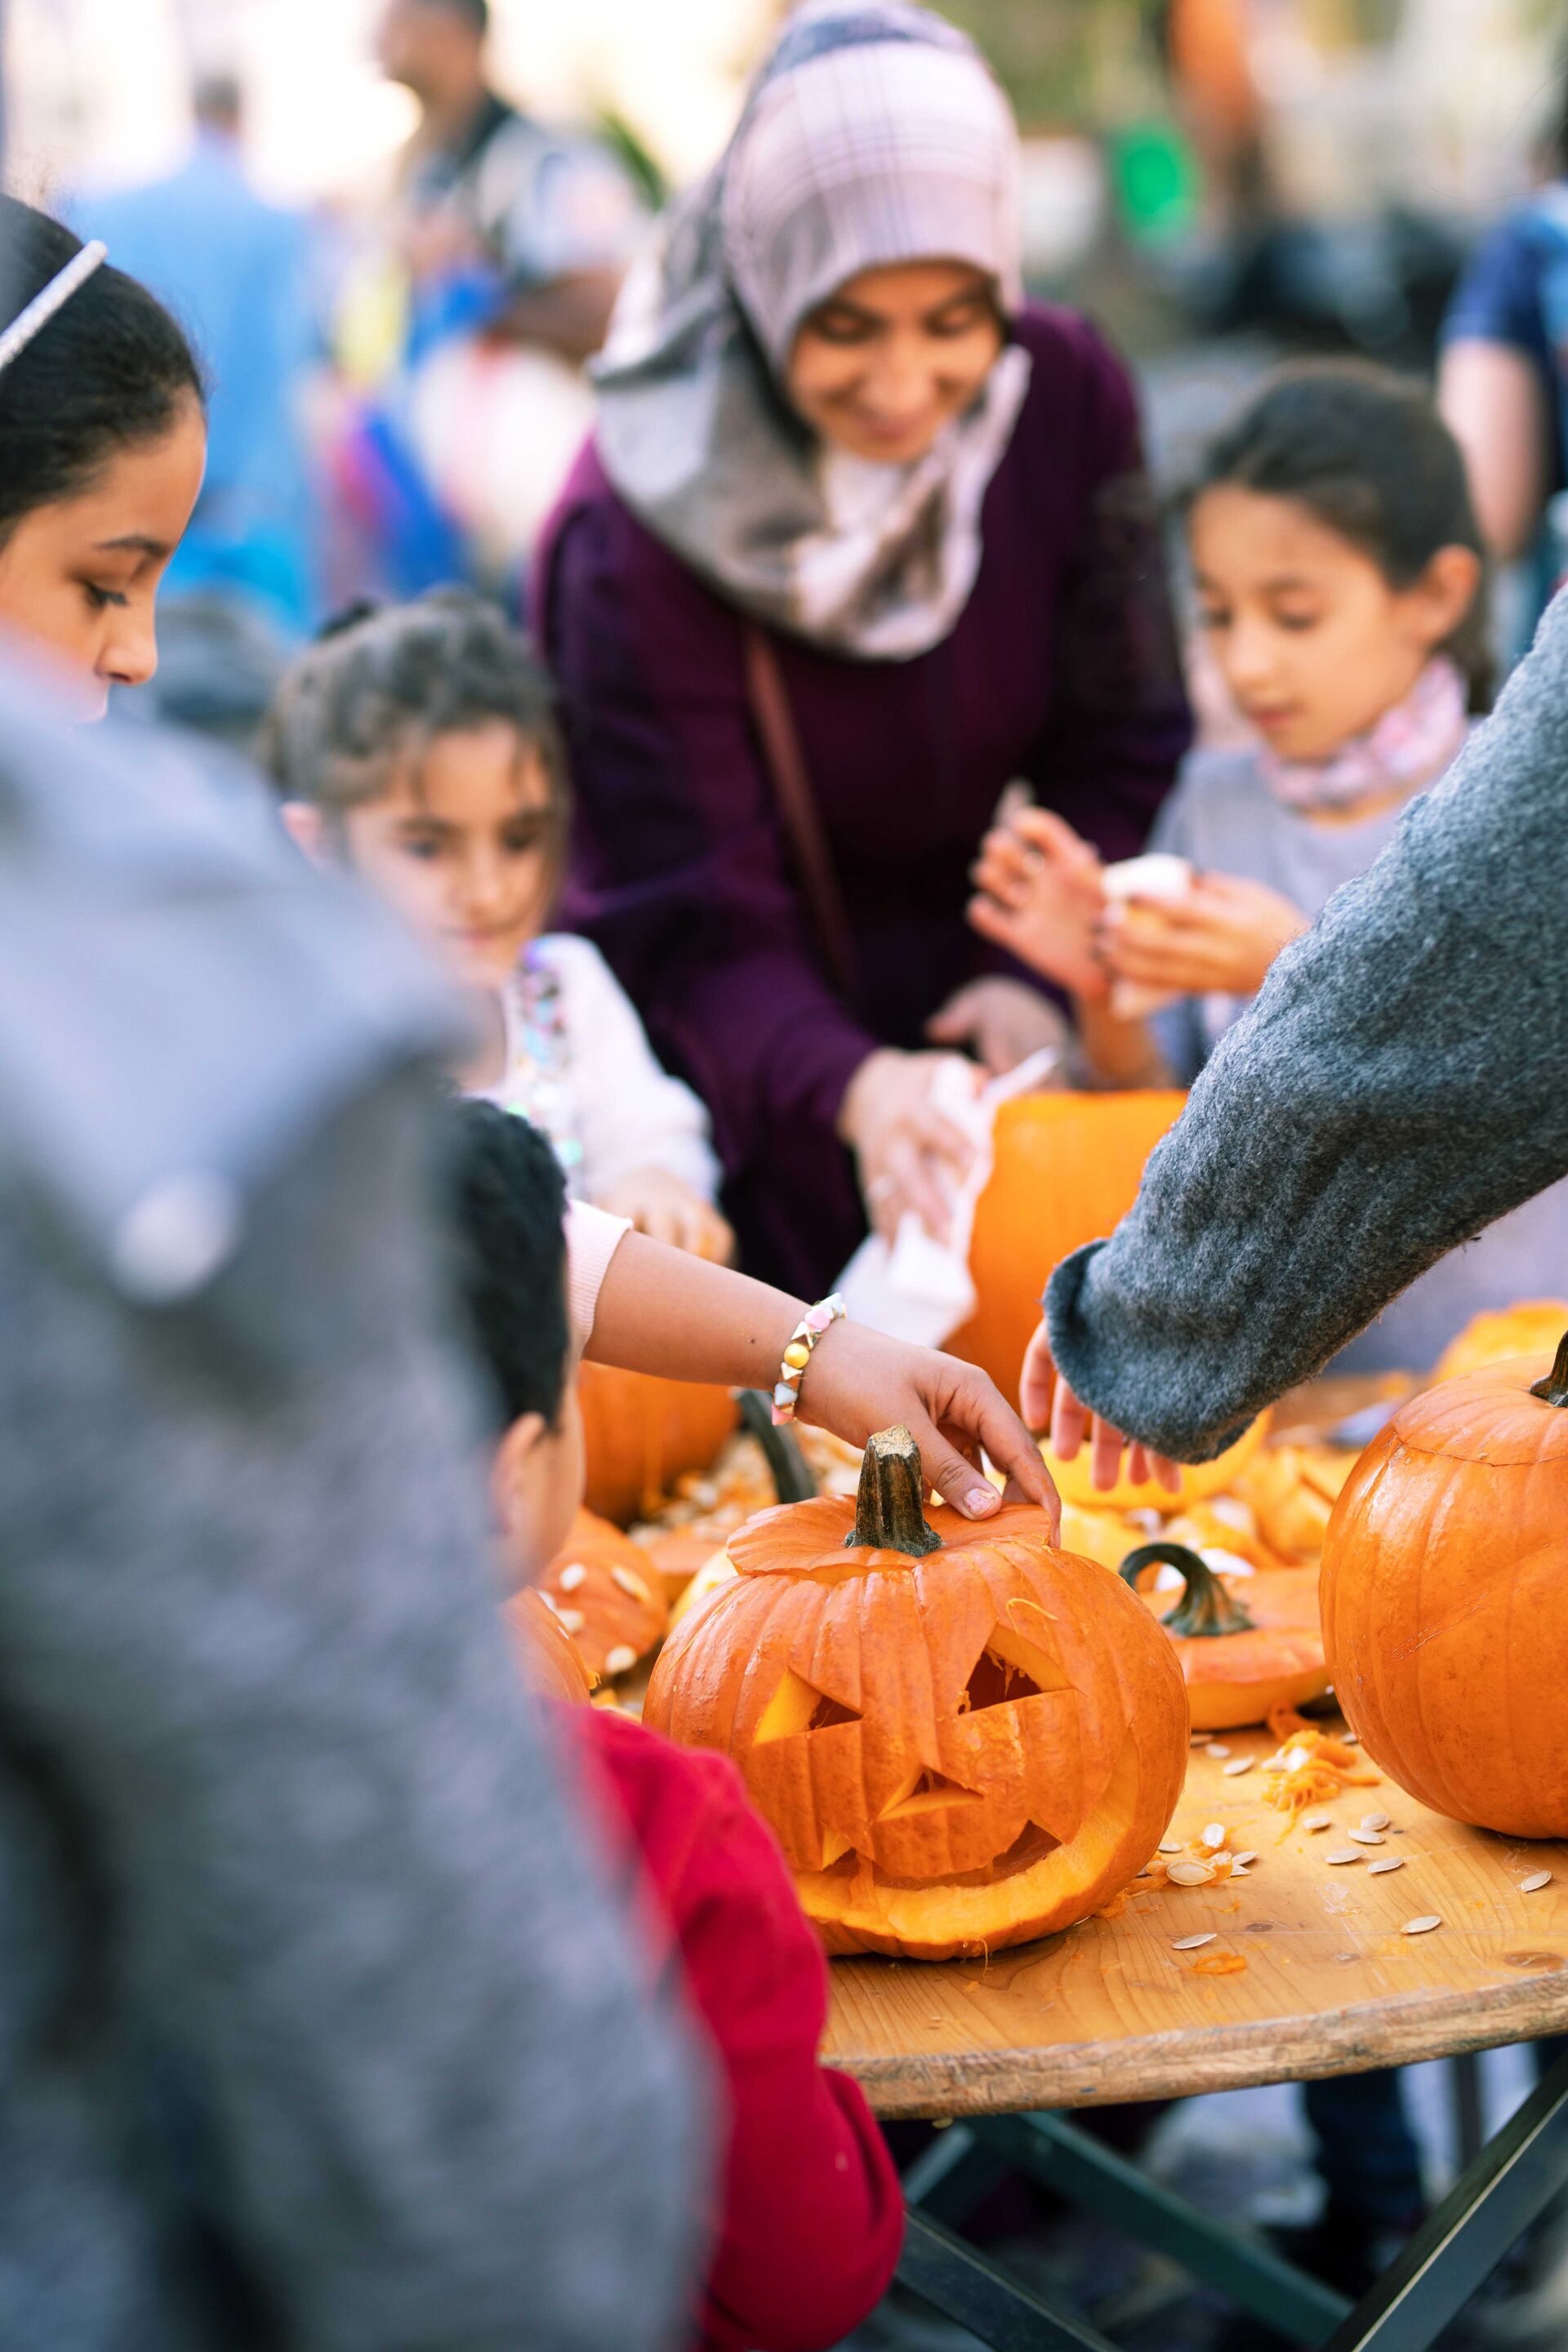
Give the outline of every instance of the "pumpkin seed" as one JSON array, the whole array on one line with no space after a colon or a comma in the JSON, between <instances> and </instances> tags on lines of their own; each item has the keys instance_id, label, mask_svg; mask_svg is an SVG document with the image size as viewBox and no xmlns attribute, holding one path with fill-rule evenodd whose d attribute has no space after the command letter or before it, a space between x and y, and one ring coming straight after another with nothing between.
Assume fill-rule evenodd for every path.
<instances>
[{"instance_id":1,"label":"pumpkin seed","mask_svg":"<svg viewBox=\"0 0 1568 2352\"><path fill-rule=\"evenodd\" d=\"M1347 1835L1356 1843L1365 1846L1378 1846L1384 1843L1384 1840L1380 1831L1363 1826L1347 1832Z\"/></svg>"},{"instance_id":2,"label":"pumpkin seed","mask_svg":"<svg viewBox=\"0 0 1568 2352\"><path fill-rule=\"evenodd\" d=\"M1538 1891L1551 1882L1552 1874L1547 1869L1531 1874L1520 1883L1520 1892L1524 1893Z\"/></svg>"},{"instance_id":3,"label":"pumpkin seed","mask_svg":"<svg viewBox=\"0 0 1568 2352\"><path fill-rule=\"evenodd\" d=\"M558 1610L559 1622L570 1634L576 1635L584 1630L586 1620L583 1612L574 1609Z\"/></svg>"},{"instance_id":4,"label":"pumpkin seed","mask_svg":"<svg viewBox=\"0 0 1568 2352\"><path fill-rule=\"evenodd\" d=\"M1233 1759L1226 1763L1223 1769L1223 1777L1237 1777L1250 1771L1254 1767L1256 1759L1251 1757L1240 1757Z\"/></svg>"},{"instance_id":5,"label":"pumpkin seed","mask_svg":"<svg viewBox=\"0 0 1568 2352\"><path fill-rule=\"evenodd\" d=\"M1215 1933L1212 1931L1179 1939L1173 1942L1171 1948L1179 1951L1195 1949L1215 1939Z\"/></svg>"},{"instance_id":6,"label":"pumpkin seed","mask_svg":"<svg viewBox=\"0 0 1568 2352\"><path fill-rule=\"evenodd\" d=\"M1248 1877L1250 1874L1247 1866L1233 1865L1229 1874L1232 1879L1244 1878Z\"/></svg>"},{"instance_id":7,"label":"pumpkin seed","mask_svg":"<svg viewBox=\"0 0 1568 2352\"><path fill-rule=\"evenodd\" d=\"M1164 1854L1180 1853L1183 1850L1181 1841L1168 1839L1161 1842L1157 1849L1158 1853Z\"/></svg>"},{"instance_id":8,"label":"pumpkin seed","mask_svg":"<svg viewBox=\"0 0 1568 2352\"><path fill-rule=\"evenodd\" d=\"M1233 1856L1233 1870L1249 1865L1257 1861L1258 1857L1256 1851L1248 1850Z\"/></svg>"},{"instance_id":9,"label":"pumpkin seed","mask_svg":"<svg viewBox=\"0 0 1568 2352\"><path fill-rule=\"evenodd\" d=\"M1309 1832L1314 1833L1327 1830L1332 1826L1331 1817L1326 1813L1319 1812L1304 1814L1301 1818L1300 1826Z\"/></svg>"},{"instance_id":10,"label":"pumpkin seed","mask_svg":"<svg viewBox=\"0 0 1568 2352\"><path fill-rule=\"evenodd\" d=\"M1217 1760L1228 1758L1232 1752L1228 1746L1216 1742L1208 1742L1205 1747L1205 1751L1207 1756Z\"/></svg>"},{"instance_id":11,"label":"pumpkin seed","mask_svg":"<svg viewBox=\"0 0 1568 2352\"><path fill-rule=\"evenodd\" d=\"M613 1580L620 1590L645 1605L651 1605L651 1596L646 1583L637 1572L620 1564L616 1564L611 1571Z\"/></svg>"},{"instance_id":12,"label":"pumpkin seed","mask_svg":"<svg viewBox=\"0 0 1568 2352\"><path fill-rule=\"evenodd\" d=\"M1172 1883L1184 1886L1204 1885L1213 1882L1215 1874L1211 1864L1193 1860L1172 1864L1167 1874Z\"/></svg>"},{"instance_id":13,"label":"pumpkin seed","mask_svg":"<svg viewBox=\"0 0 1568 2352\"><path fill-rule=\"evenodd\" d=\"M1424 1915L1405 1922L1401 1932L1407 1936L1426 1933L1439 1927L1443 1923L1439 1915Z\"/></svg>"},{"instance_id":14,"label":"pumpkin seed","mask_svg":"<svg viewBox=\"0 0 1568 2352\"><path fill-rule=\"evenodd\" d=\"M1361 1745L1360 1735L1348 1729L1341 1735L1341 1744L1350 1747Z\"/></svg>"},{"instance_id":15,"label":"pumpkin seed","mask_svg":"<svg viewBox=\"0 0 1568 2352\"><path fill-rule=\"evenodd\" d=\"M560 1619L563 1613L558 1602L549 1591L540 1587L540 1596L547 1608Z\"/></svg>"},{"instance_id":16,"label":"pumpkin seed","mask_svg":"<svg viewBox=\"0 0 1568 2352\"><path fill-rule=\"evenodd\" d=\"M1391 1826L1390 1818L1385 1812L1373 1811L1363 1816L1359 1825L1363 1831L1379 1832L1385 1831Z\"/></svg>"},{"instance_id":17,"label":"pumpkin seed","mask_svg":"<svg viewBox=\"0 0 1568 2352\"><path fill-rule=\"evenodd\" d=\"M1363 1859L1363 1854L1357 1847L1337 1849L1325 1854L1324 1859L1327 1865L1333 1866L1355 1864Z\"/></svg>"},{"instance_id":18,"label":"pumpkin seed","mask_svg":"<svg viewBox=\"0 0 1568 2352\"><path fill-rule=\"evenodd\" d=\"M1404 1866L1403 1857L1390 1856L1380 1858L1370 1863L1368 1866L1368 1874L1381 1874L1398 1870Z\"/></svg>"},{"instance_id":19,"label":"pumpkin seed","mask_svg":"<svg viewBox=\"0 0 1568 2352\"><path fill-rule=\"evenodd\" d=\"M628 1644L620 1644L609 1651L605 1659L606 1673L616 1675L629 1671L637 1663L637 1652Z\"/></svg>"},{"instance_id":20,"label":"pumpkin seed","mask_svg":"<svg viewBox=\"0 0 1568 2352\"><path fill-rule=\"evenodd\" d=\"M1212 1822L1205 1826L1199 1841L1205 1846L1215 1850L1225 1845L1226 1835L1223 1823Z\"/></svg>"},{"instance_id":21,"label":"pumpkin seed","mask_svg":"<svg viewBox=\"0 0 1568 2352\"><path fill-rule=\"evenodd\" d=\"M1286 1771L1299 1770L1306 1767L1310 1761L1310 1751L1300 1747L1295 1747L1284 1751L1282 1768Z\"/></svg>"}]
</instances>

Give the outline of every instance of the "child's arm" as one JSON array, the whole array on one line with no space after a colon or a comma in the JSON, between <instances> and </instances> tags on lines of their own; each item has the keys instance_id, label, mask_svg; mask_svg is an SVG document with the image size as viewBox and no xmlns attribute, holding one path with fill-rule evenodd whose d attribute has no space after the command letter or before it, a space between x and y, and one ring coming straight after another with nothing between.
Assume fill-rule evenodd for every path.
<instances>
[{"instance_id":1,"label":"child's arm","mask_svg":"<svg viewBox=\"0 0 1568 2352\"><path fill-rule=\"evenodd\" d=\"M1107 907L1100 862L1094 849L1052 812L1032 807L1017 811L1009 825L987 835L973 873L978 893L969 907L969 921L976 930L1070 992L1081 1053L1090 1085L1114 1090L1169 1085L1171 1073L1145 1021L1118 1016L1110 1003L1110 980L1099 944Z\"/></svg>"},{"instance_id":2,"label":"child's arm","mask_svg":"<svg viewBox=\"0 0 1568 2352\"><path fill-rule=\"evenodd\" d=\"M827 2007L826 1969L773 1837L750 1807L734 1768L724 1759L675 1752L645 1727L584 1711L571 1726L616 1786L655 1891L679 1938L686 1990L716 2052L731 2129L721 2178L722 2207L698 2333L705 2352L809 2352L836 2344L866 2316L889 2284L902 2242L902 2201L897 2173L858 2084L816 2062Z\"/></svg>"},{"instance_id":3,"label":"child's arm","mask_svg":"<svg viewBox=\"0 0 1568 2352\"><path fill-rule=\"evenodd\" d=\"M800 1388L800 1417L858 1446L879 1430L900 1423L915 1434L928 1479L965 1517L984 1517L998 1507L995 1491L971 1465L980 1447L1024 1496L1054 1512L1059 1507L1036 1446L985 1374L955 1360L841 1320L819 1340ZM805 1302L748 1277L674 1251L635 1233L627 1233L611 1256L596 1302L586 1353L592 1360L667 1377L771 1391Z\"/></svg>"}]
</instances>

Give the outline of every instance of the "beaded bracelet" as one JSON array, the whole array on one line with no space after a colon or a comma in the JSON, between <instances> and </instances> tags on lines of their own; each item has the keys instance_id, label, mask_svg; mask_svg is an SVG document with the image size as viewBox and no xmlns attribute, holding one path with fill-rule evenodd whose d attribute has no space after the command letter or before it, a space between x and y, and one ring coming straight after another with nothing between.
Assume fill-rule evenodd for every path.
<instances>
[{"instance_id":1,"label":"beaded bracelet","mask_svg":"<svg viewBox=\"0 0 1568 2352\"><path fill-rule=\"evenodd\" d=\"M816 1344L834 1322L847 1318L847 1309L841 1297L835 1293L811 1307L798 1323L784 1352L778 1381L773 1391L772 1421L775 1426L790 1423L795 1416L801 1382Z\"/></svg>"}]
</instances>

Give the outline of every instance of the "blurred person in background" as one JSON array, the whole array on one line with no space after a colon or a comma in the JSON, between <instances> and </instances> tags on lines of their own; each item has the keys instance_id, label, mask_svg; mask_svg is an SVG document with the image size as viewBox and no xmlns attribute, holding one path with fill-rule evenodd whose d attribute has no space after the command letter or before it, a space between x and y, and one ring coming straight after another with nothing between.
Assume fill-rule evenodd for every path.
<instances>
[{"instance_id":1,"label":"blurred person in background","mask_svg":"<svg viewBox=\"0 0 1568 2352\"><path fill-rule=\"evenodd\" d=\"M1537 152L1540 184L1530 199L1513 210L1478 245L1453 298L1443 328L1437 395L1443 415L1465 453L1477 514L1492 555L1500 564L1513 567L1501 652L1511 661L1523 653L1541 612L1568 571L1568 534L1553 512L1554 500L1568 488L1568 74L1564 70L1555 122Z\"/></svg>"},{"instance_id":2,"label":"blurred person in background","mask_svg":"<svg viewBox=\"0 0 1568 2352\"><path fill-rule=\"evenodd\" d=\"M307 226L303 217L267 204L248 184L244 159L242 96L237 81L224 76L200 81L192 95L196 135L190 156L174 174L146 185L79 198L71 210L84 234L104 239L121 268L145 284L182 321L195 343L209 383L209 445L206 476L192 524L168 574L164 612L165 663L154 700L163 714L236 738L248 734L264 710L289 651L314 618L315 598L302 401L310 349Z\"/></svg>"},{"instance_id":3,"label":"blurred person in background","mask_svg":"<svg viewBox=\"0 0 1568 2352\"><path fill-rule=\"evenodd\" d=\"M417 100L421 121L403 156L377 247L351 277L338 326L344 367L374 394L343 453L350 497L367 526L378 572L343 585L407 595L463 573L492 585L509 585L522 565L592 415L582 365L601 345L623 271L646 226L641 196L617 156L597 137L534 120L498 94L488 76L489 0L385 0L376 36L380 65Z\"/></svg>"},{"instance_id":4,"label":"blurred person in background","mask_svg":"<svg viewBox=\"0 0 1568 2352\"><path fill-rule=\"evenodd\" d=\"M542 554L536 620L563 703L578 811L565 921L597 942L646 1022L656 1052L707 1101L747 1268L811 1297L827 1286L865 1234L864 1208L889 1235L909 1210L940 1234L973 1148L932 1095L1061 1043L1061 1014L1014 961L966 928L967 870L1003 792L1021 777L1113 859L1138 850L1189 739L1156 520L1144 480L1136 397L1125 367L1083 317L1025 299L1016 124L1005 95L969 39L931 11L879 0L798 10L761 69L726 154L670 211L627 285L597 377L600 413Z\"/></svg>"}]
</instances>

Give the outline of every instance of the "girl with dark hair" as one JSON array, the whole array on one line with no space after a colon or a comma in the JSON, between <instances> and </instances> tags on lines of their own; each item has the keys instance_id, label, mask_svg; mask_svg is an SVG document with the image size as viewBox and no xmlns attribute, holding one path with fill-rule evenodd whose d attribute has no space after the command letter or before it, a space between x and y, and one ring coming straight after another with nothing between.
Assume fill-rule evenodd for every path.
<instances>
[{"instance_id":1,"label":"girl with dark hair","mask_svg":"<svg viewBox=\"0 0 1568 2352\"><path fill-rule=\"evenodd\" d=\"M1490 698L1481 545L1458 446L1420 389L1361 363L1318 363L1281 372L1211 446L1187 505L1187 530L1202 632L1243 728L1239 746L1194 751L1151 839L1173 863L1108 881L1093 853L1048 811L1027 811L987 842L977 872L974 926L1074 991L1091 1080L1114 1086L1191 1080L1257 993L1278 953L1309 928L1335 891L1368 868L1393 836L1408 804L1444 776ZM1568 1189L1558 1185L1424 1276L1338 1359L1340 1370L1426 1369L1470 1314L1551 1288L1568 1243Z\"/></svg>"},{"instance_id":2,"label":"girl with dark hair","mask_svg":"<svg viewBox=\"0 0 1568 2352\"><path fill-rule=\"evenodd\" d=\"M548 677L498 610L466 591L440 591L405 606L367 610L336 626L296 662L284 680L270 723L270 763L289 826L306 851L351 866L427 937L472 998L477 1049L458 1076L465 1091L526 1116L551 1136L575 1196L621 1215L652 1236L719 1261L730 1255L733 1236L712 1203L719 1176L702 1108L691 1091L659 1068L636 1013L596 950L587 940L547 929L565 851L571 803Z\"/></svg>"},{"instance_id":3,"label":"girl with dark hair","mask_svg":"<svg viewBox=\"0 0 1568 2352\"><path fill-rule=\"evenodd\" d=\"M166 567L189 522L202 481L207 439L200 366L181 328L147 290L47 215L10 197L0 199L0 625L44 646L84 719L102 716L110 686L142 684L156 671L155 598Z\"/></svg>"}]
</instances>

